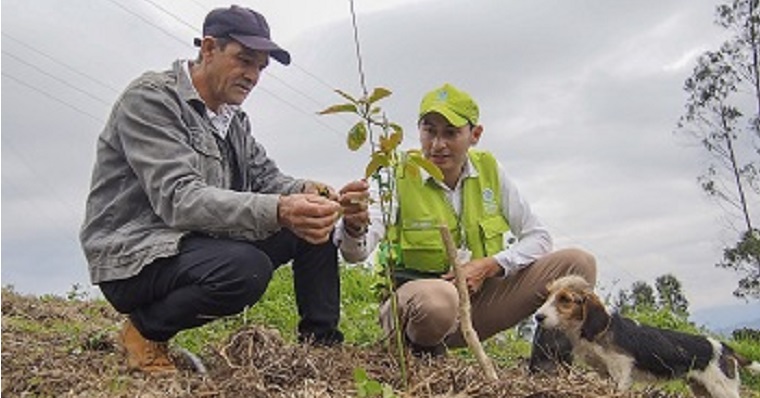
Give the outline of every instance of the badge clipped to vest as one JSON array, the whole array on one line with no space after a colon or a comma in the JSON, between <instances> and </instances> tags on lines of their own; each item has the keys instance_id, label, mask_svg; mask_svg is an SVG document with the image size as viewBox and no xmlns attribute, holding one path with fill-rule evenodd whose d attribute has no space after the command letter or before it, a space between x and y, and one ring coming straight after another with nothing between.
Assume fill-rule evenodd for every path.
<instances>
[{"instance_id":1,"label":"badge clipped to vest","mask_svg":"<svg viewBox=\"0 0 760 398\"><path fill-rule=\"evenodd\" d=\"M465 247L460 247L457 251L456 256L457 254L456 262L461 265L470 262L472 255L472 251L471 251Z\"/></svg>"}]
</instances>

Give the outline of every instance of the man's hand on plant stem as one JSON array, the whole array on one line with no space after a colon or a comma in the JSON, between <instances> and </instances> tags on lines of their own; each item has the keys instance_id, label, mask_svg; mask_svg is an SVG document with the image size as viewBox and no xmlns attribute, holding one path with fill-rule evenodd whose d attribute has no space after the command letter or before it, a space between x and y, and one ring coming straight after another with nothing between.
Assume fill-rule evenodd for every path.
<instances>
[{"instance_id":1,"label":"man's hand on plant stem","mask_svg":"<svg viewBox=\"0 0 760 398\"><path fill-rule=\"evenodd\" d=\"M366 233L366 228L370 221L368 208L369 196L369 184L364 180L357 180L347 183L340 191L339 201L343 211L343 221L346 232L353 237L358 237Z\"/></svg>"},{"instance_id":2,"label":"man's hand on plant stem","mask_svg":"<svg viewBox=\"0 0 760 398\"><path fill-rule=\"evenodd\" d=\"M312 193L280 196L278 204L278 221L280 225L293 231L296 235L312 244L321 244L328 240L336 222L340 215L340 203Z\"/></svg>"},{"instance_id":3,"label":"man's hand on plant stem","mask_svg":"<svg viewBox=\"0 0 760 398\"><path fill-rule=\"evenodd\" d=\"M303 186L302 193L311 194L315 194L334 201L338 201L338 196L334 188L329 185L315 181L307 180Z\"/></svg>"}]
</instances>

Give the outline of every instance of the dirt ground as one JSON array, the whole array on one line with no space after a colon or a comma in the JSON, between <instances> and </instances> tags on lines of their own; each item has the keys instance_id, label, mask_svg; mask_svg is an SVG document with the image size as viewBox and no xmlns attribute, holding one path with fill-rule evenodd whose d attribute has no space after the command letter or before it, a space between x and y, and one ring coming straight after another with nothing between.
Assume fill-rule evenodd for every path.
<instances>
[{"instance_id":1,"label":"dirt ground","mask_svg":"<svg viewBox=\"0 0 760 398\"><path fill-rule=\"evenodd\" d=\"M338 348L318 348L284 342L277 332L258 327L240 330L220 347L206 347L200 357L207 371L204 375L195 371L191 362L178 353L173 353L181 370L178 374L169 376L150 376L126 371L123 357L115 343L116 331L122 318L104 303L22 296L3 288L2 299L2 397L326 397L356 397L367 391L353 379L355 369L364 369L370 379L392 388L395 397L503 397L562 398L628 397L673 398L678 396L653 389L624 393L616 392L611 384L590 373L574 372L553 377L536 377L528 375L522 367L498 369L498 382L488 382L477 365L452 356L436 360L410 358L408 384L403 382L397 361L382 348L359 348L348 345Z\"/></svg>"}]
</instances>

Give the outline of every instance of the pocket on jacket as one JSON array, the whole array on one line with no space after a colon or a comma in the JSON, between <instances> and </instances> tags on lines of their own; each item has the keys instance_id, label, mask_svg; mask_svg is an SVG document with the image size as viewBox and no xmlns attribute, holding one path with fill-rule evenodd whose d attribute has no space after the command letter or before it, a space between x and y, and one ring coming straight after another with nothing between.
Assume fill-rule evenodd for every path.
<instances>
[{"instance_id":1,"label":"pocket on jacket","mask_svg":"<svg viewBox=\"0 0 760 398\"><path fill-rule=\"evenodd\" d=\"M497 215L483 219L479 222L479 226L486 256L491 256L502 250L504 246L504 234L510 229L508 224L501 215Z\"/></svg>"},{"instance_id":2,"label":"pocket on jacket","mask_svg":"<svg viewBox=\"0 0 760 398\"><path fill-rule=\"evenodd\" d=\"M199 128L190 127L190 144L196 151L204 155L221 160L222 156L215 138L211 132L206 132Z\"/></svg>"},{"instance_id":3,"label":"pocket on jacket","mask_svg":"<svg viewBox=\"0 0 760 398\"><path fill-rule=\"evenodd\" d=\"M438 229L402 229L400 243L402 255L402 261L405 268L423 272L436 273L446 272L449 267L448 260L440 233Z\"/></svg>"},{"instance_id":4,"label":"pocket on jacket","mask_svg":"<svg viewBox=\"0 0 760 398\"><path fill-rule=\"evenodd\" d=\"M221 153L215 137L211 133L196 127L190 127L190 144L198 154L198 162L197 166L202 176L207 184L218 187L226 187L224 183L224 167L223 165L224 159Z\"/></svg>"}]
</instances>

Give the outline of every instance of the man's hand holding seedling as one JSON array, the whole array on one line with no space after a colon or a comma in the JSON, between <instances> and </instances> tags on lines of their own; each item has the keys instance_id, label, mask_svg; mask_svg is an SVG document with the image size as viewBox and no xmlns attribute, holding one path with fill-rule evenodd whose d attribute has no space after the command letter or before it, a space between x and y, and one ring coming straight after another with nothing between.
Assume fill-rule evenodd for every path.
<instances>
[{"instance_id":1,"label":"man's hand holding seedling","mask_svg":"<svg viewBox=\"0 0 760 398\"><path fill-rule=\"evenodd\" d=\"M343 213L344 228L348 234L354 237L358 237L366 233L369 222L369 213L368 209L369 197L369 184L364 180L357 180L349 183L342 188L339 193L339 200Z\"/></svg>"}]
</instances>

